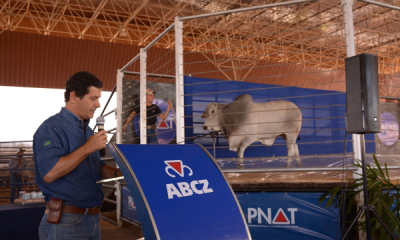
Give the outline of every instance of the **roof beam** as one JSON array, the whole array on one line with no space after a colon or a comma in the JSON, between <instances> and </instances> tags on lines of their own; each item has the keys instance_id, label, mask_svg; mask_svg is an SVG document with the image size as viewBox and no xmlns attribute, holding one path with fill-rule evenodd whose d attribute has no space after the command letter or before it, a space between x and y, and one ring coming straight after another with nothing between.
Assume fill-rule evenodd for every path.
<instances>
[{"instance_id":1,"label":"roof beam","mask_svg":"<svg viewBox=\"0 0 400 240\"><path fill-rule=\"evenodd\" d=\"M0 33L1 33L10 27L9 25L8 27L7 20L7 16L9 19L9 14L7 15L8 14L3 14L3 11L7 8L5 7L9 6L11 1L9 0L7 1L6 1L2 7L1 6L0 13L1 14L0 17L0 22L1 26L3 29ZM4 16L1 16L2 14ZM4 25L3 23L4 21Z\"/></svg>"},{"instance_id":2,"label":"roof beam","mask_svg":"<svg viewBox=\"0 0 400 240\"><path fill-rule=\"evenodd\" d=\"M56 0L52 9L52 11L45 30L44 35L48 35L49 33L50 28L52 23L53 18L55 18L58 14L56 9L57 7L58 2Z\"/></svg>"},{"instance_id":3,"label":"roof beam","mask_svg":"<svg viewBox=\"0 0 400 240\"><path fill-rule=\"evenodd\" d=\"M83 38L83 36L97 18L103 9L105 5L108 1L109 0L102 0L99 4L92 16L88 23L86 25L84 29L82 30L81 35L79 38Z\"/></svg>"},{"instance_id":4,"label":"roof beam","mask_svg":"<svg viewBox=\"0 0 400 240\"><path fill-rule=\"evenodd\" d=\"M110 42L114 41L115 39L122 30L123 29L127 27L128 25L137 15L149 1L150 0L143 0L141 5L137 8L136 8L134 12L132 12L125 22L120 26L119 30L116 31L113 36L111 40L110 38Z\"/></svg>"},{"instance_id":5,"label":"roof beam","mask_svg":"<svg viewBox=\"0 0 400 240\"><path fill-rule=\"evenodd\" d=\"M38 26L35 20L30 12L28 12L28 15L30 20L34 26L34 30L38 32L38 34L41 34L40 28Z\"/></svg>"},{"instance_id":6,"label":"roof beam","mask_svg":"<svg viewBox=\"0 0 400 240\"><path fill-rule=\"evenodd\" d=\"M376 1L366 0L359 0L359 1L372 4L387 8L390 8L396 10L400 10L400 7L393 5L388 4Z\"/></svg>"},{"instance_id":7,"label":"roof beam","mask_svg":"<svg viewBox=\"0 0 400 240\"><path fill-rule=\"evenodd\" d=\"M13 29L12 27L12 31L15 31L16 29L24 18L26 17L26 14L27 16L29 12L29 8L30 6L31 0L28 0L27 2L26 11L21 15L23 16L20 16L18 21L15 23Z\"/></svg>"},{"instance_id":8,"label":"roof beam","mask_svg":"<svg viewBox=\"0 0 400 240\"><path fill-rule=\"evenodd\" d=\"M54 29L56 25L60 22L63 17L68 6L69 0L67 0L61 10L61 12L58 17L54 22L53 20L53 24L49 25L48 32L49 36L50 34Z\"/></svg>"},{"instance_id":9,"label":"roof beam","mask_svg":"<svg viewBox=\"0 0 400 240\"><path fill-rule=\"evenodd\" d=\"M6 6L10 4L11 0L9 0L5 2L3 6L2 6L0 10L0 14L2 14L3 10L7 7Z\"/></svg>"},{"instance_id":10,"label":"roof beam","mask_svg":"<svg viewBox=\"0 0 400 240\"><path fill-rule=\"evenodd\" d=\"M190 3L188 2L184 2L180 1L182 2L178 2L176 6L172 9L171 10L164 14L164 11L162 17L154 24L152 26L151 25L149 30L140 42L145 43L151 36L156 35L153 33L157 32L157 30L164 28L162 27L166 28L172 24L168 24L168 20L173 20L178 14L181 10L187 7Z\"/></svg>"}]
</instances>

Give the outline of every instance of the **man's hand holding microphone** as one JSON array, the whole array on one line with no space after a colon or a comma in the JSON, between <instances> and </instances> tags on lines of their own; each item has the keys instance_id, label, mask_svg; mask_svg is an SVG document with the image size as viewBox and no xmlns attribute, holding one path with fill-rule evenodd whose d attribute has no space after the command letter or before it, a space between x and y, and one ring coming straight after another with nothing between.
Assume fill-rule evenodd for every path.
<instances>
[{"instance_id":1,"label":"man's hand holding microphone","mask_svg":"<svg viewBox=\"0 0 400 240\"><path fill-rule=\"evenodd\" d=\"M104 125L105 121L104 117L101 116L97 118L96 121L98 128L99 131L93 135L89 137L89 138L86 143L92 150L93 148L93 152L99 150L102 157L105 156L105 148L108 141L107 138L107 134L106 136L107 131L105 130L104 129Z\"/></svg>"}]
</instances>

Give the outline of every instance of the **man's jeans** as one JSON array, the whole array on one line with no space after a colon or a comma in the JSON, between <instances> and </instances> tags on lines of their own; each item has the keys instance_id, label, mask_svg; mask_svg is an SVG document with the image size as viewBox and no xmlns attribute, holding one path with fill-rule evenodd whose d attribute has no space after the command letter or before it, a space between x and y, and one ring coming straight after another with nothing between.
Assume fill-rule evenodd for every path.
<instances>
[{"instance_id":1,"label":"man's jeans","mask_svg":"<svg viewBox=\"0 0 400 240\"><path fill-rule=\"evenodd\" d=\"M40 240L75 240L79 239L92 240L101 240L101 235L100 222L99 220L100 214L93 215L89 214L62 213L60 224L52 224L47 222L47 214L44 214L39 227L39 236Z\"/></svg>"},{"instance_id":2,"label":"man's jeans","mask_svg":"<svg viewBox=\"0 0 400 240\"><path fill-rule=\"evenodd\" d=\"M11 200L10 200L12 204L14 201L16 193L17 195L17 198L19 198L19 192L21 191L22 187L22 175L21 175L17 173L11 173L10 175L11 191L10 196ZM17 193L15 191L17 188ZM17 184L12 184L15 183Z\"/></svg>"}]
</instances>

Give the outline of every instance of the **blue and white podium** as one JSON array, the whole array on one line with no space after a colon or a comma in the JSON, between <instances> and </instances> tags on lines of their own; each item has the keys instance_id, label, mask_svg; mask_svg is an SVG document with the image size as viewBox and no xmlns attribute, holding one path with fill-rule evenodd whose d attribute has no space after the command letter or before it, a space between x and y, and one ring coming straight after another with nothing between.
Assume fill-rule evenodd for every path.
<instances>
[{"instance_id":1,"label":"blue and white podium","mask_svg":"<svg viewBox=\"0 0 400 240\"><path fill-rule=\"evenodd\" d=\"M141 223L144 236L146 240L166 239L177 240L181 239L202 240L222 239L237 240L251 239L250 233L243 214L234 193L219 168L208 153L200 145L138 145L110 144L108 146L123 174L136 205Z\"/></svg>"}]
</instances>

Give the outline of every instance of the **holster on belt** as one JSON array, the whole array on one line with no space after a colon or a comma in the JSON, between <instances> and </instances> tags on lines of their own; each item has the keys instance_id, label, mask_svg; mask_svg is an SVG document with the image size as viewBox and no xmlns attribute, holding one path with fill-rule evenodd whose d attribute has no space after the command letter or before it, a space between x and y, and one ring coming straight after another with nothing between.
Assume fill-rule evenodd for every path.
<instances>
[{"instance_id":1,"label":"holster on belt","mask_svg":"<svg viewBox=\"0 0 400 240\"><path fill-rule=\"evenodd\" d=\"M55 224L57 224L60 222L63 210L64 200L51 198L47 205L48 212L47 221L47 222Z\"/></svg>"}]
</instances>

